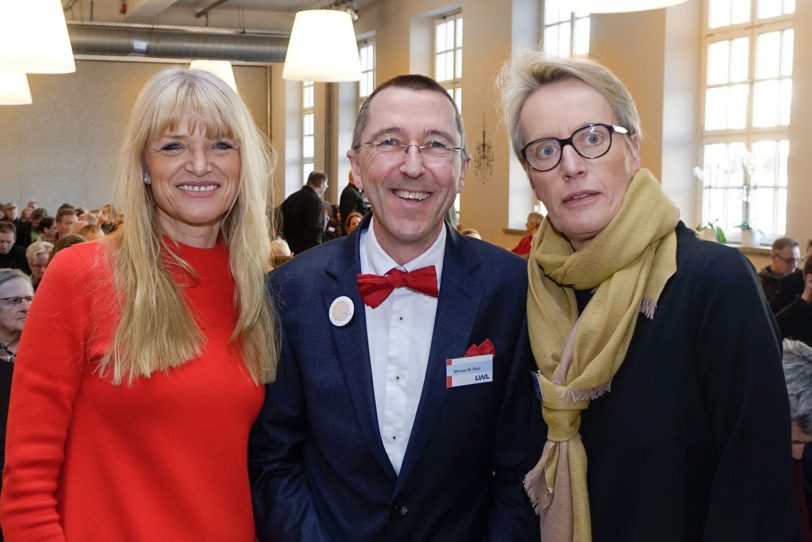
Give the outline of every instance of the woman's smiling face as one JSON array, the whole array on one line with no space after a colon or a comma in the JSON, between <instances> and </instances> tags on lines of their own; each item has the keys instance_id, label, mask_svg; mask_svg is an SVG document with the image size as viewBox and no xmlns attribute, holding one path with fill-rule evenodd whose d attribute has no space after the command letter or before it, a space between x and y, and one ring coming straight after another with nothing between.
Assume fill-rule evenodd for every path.
<instances>
[{"instance_id":1,"label":"woman's smiling face","mask_svg":"<svg viewBox=\"0 0 812 542\"><path fill-rule=\"evenodd\" d=\"M204 244L213 245L217 238L221 222L233 205L237 196L240 179L241 163L240 151L231 138L211 136L204 131L203 123L186 113L176 127L149 141L144 152L144 161L157 207L158 220L164 234L177 241L199 247L201 239L205 239Z\"/></svg>"}]
</instances>

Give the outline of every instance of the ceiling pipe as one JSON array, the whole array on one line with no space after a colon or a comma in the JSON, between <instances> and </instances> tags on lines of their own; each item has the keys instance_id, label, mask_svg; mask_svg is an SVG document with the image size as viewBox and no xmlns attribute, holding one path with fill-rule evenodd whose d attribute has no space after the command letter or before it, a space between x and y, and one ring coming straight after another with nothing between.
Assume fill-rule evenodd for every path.
<instances>
[{"instance_id":1,"label":"ceiling pipe","mask_svg":"<svg viewBox=\"0 0 812 542\"><path fill-rule=\"evenodd\" d=\"M106 23L68 22L67 27L74 55L105 56L136 56L152 58L178 58L223 60L268 63L284 63L289 38L289 34L202 27L191 27Z\"/></svg>"}]
</instances>

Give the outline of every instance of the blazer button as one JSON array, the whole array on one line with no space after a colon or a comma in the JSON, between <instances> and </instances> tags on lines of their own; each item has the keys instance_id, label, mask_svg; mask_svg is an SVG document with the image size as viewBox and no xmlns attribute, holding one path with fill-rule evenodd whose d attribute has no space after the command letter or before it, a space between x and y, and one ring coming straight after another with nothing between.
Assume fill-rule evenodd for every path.
<instances>
[{"instance_id":1,"label":"blazer button","mask_svg":"<svg viewBox=\"0 0 812 542\"><path fill-rule=\"evenodd\" d=\"M408 506L404 503L399 503L395 505L395 511L399 516L403 517L407 515L408 511Z\"/></svg>"}]
</instances>

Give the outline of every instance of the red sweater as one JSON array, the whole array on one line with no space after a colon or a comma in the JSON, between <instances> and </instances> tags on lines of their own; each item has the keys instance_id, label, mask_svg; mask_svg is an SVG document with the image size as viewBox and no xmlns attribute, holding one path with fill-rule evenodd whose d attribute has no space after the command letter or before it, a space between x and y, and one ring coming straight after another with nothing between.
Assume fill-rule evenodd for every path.
<instances>
[{"instance_id":1,"label":"red sweater","mask_svg":"<svg viewBox=\"0 0 812 542\"><path fill-rule=\"evenodd\" d=\"M237 317L233 304L234 285L228 269L228 254L222 244L212 249L180 248L180 255L199 273L200 282L182 290L206 339L202 355L165 374L159 372L128 387L126 383L116 386L93 371L111 340L119 314L109 265L103 258L105 244L97 242L77 245L59 253L47 270L29 314L18 353L11 398L0 522L7 540L47 541L246 541L255 540L247 463L247 435L264 399L264 386L255 386L229 341Z\"/></svg>"}]
</instances>

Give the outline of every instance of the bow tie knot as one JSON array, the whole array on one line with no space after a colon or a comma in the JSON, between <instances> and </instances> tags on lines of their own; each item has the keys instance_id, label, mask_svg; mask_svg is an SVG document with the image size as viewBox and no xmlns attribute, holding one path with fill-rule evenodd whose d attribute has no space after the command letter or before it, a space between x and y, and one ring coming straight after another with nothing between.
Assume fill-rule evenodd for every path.
<instances>
[{"instance_id":1,"label":"bow tie knot","mask_svg":"<svg viewBox=\"0 0 812 542\"><path fill-rule=\"evenodd\" d=\"M396 288L406 287L420 293L434 297L438 296L437 278L434 266L427 266L410 272L405 272L395 268L389 271L386 275L362 274L357 275L358 286L363 302L373 308L379 306L391 293Z\"/></svg>"}]
</instances>

